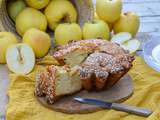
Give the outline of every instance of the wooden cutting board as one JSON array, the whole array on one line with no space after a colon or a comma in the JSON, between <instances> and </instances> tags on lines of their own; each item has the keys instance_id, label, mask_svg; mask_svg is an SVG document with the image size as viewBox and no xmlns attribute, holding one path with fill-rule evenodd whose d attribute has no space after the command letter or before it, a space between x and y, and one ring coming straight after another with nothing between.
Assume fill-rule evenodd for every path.
<instances>
[{"instance_id":1,"label":"wooden cutting board","mask_svg":"<svg viewBox=\"0 0 160 120\"><path fill-rule=\"evenodd\" d=\"M89 98L98 99L105 101L114 102L121 102L125 100L131 96L133 92L133 85L131 77L129 75L125 75L120 81L111 88L107 90L100 92L88 92L84 90L80 92L73 95L67 96L64 97L55 103L56 104L51 105L47 103L44 97L37 97L38 101L43 105L46 107L50 108L50 109L66 113L74 114L79 113L89 113L97 111L103 109L97 106L93 105L82 104L75 101L72 99L75 97Z\"/></svg>"}]
</instances>

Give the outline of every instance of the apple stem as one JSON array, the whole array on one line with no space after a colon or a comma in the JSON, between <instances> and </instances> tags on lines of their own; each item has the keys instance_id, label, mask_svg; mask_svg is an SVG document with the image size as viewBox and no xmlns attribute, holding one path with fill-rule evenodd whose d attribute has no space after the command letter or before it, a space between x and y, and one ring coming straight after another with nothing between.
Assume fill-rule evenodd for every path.
<instances>
[{"instance_id":1,"label":"apple stem","mask_svg":"<svg viewBox=\"0 0 160 120\"><path fill-rule=\"evenodd\" d=\"M70 23L70 19L68 14L65 14L63 18L61 19L61 23Z\"/></svg>"}]
</instances>

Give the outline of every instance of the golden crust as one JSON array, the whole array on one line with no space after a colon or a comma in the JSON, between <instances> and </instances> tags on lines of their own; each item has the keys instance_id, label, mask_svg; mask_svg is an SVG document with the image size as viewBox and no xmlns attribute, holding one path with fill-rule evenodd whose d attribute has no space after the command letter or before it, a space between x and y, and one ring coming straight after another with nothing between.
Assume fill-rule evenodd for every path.
<instances>
[{"instance_id":1,"label":"golden crust","mask_svg":"<svg viewBox=\"0 0 160 120\"><path fill-rule=\"evenodd\" d=\"M107 53L103 53L99 52L98 53L94 53L89 56L84 62L80 71L80 75L83 83L83 87L87 90L102 90L112 86L132 67L132 62L134 59L134 57L131 57L126 54L120 55L122 54L112 55Z\"/></svg>"},{"instance_id":2,"label":"golden crust","mask_svg":"<svg viewBox=\"0 0 160 120\"><path fill-rule=\"evenodd\" d=\"M36 78L36 85L35 94L40 97L43 96L45 96L48 102L52 104L53 103L58 99L58 95L57 97L55 93L55 88L56 74L56 70L55 66L51 65L53 66L48 66L46 69L46 71L44 71L38 74Z\"/></svg>"},{"instance_id":3,"label":"golden crust","mask_svg":"<svg viewBox=\"0 0 160 120\"><path fill-rule=\"evenodd\" d=\"M65 64L64 60L66 55L75 51L84 51L84 52L89 54L94 52L97 51L106 52L110 54L125 54L128 52L119 47L120 46L114 43L112 43L106 40L96 39L91 39L89 40L82 40L75 42L74 41L66 45L60 46L58 47L58 51L57 51L53 53L53 57L57 59L60 63L64 63Z\"/></svg>"}]
</instances>

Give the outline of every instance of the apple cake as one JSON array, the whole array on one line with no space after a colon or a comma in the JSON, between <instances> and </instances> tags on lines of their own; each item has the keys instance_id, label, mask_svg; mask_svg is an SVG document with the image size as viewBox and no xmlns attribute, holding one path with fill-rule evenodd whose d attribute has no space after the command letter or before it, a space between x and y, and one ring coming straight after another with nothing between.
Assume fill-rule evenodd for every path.
<instances>
[{"instance_id":1,"label":"apple cake","mask_svg":"<svg viewBox=\"0 0 160 120\"><path fill-rule=\"evenodd\" d=\"M36 85L35 94L38 96L45 96L45 97L50 104L53 104L56 100L62 96L72 94L81 90L82 89L84 89L88 91L94 91L94 90L98 91L106 89L112 86L122 77L127 73L132 66L132 63L134 59L134 57L128 53L128 52L121 48L118 44L112 43L108 41L99 39L94 39L96 40L83 40L69 43L69 44L58 47L56 51L52 53L52 56L59 62L60 66L57 66L53 65L46 68L46 70L38 74L36 78Z\"/></svg>"},{"instance_id":2,"label":"apple cake","mask_svg":"<svg viewBox=\"0 0 160 120\"><path fill-rule=\"evenodd\" d=\"M61 96L71 94L80 91L82 88L82 83L80 79L80 77L76 69L72 69L72 70L66 66L61 67L52 65L50 66L48 66L45 71L41 72L42 73L37 74L36 79L36 86L35 93L36 95L42 97L40 96L45 96L48 103L52 104L60 98Z\"/></svg>"}]
</instances>

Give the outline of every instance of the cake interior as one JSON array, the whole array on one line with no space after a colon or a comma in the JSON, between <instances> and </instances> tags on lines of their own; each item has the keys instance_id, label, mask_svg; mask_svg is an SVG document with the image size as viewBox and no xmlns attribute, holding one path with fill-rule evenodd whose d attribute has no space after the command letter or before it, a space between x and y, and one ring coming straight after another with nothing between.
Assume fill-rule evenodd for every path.
<instances>
[{"instance_id":1,"label":"cake interior","mask_svg":"<svg viewBox=\"0 0 160 120\"><path fill-rule=\"evenodd\" d=\"M88 57L88 53L84 51L75 51L73 52L72 52L68 54L65 56L65 60L64 60L66 64L70 66L71 67L75 67L73 66L79 65Z\"/></svg>"},{"instance_id":2,"label":"cake interior","mask_svg":"<svg viewBox=\"0 0 160 120\"><path fill-rule=\"evenodd\" d=\"M65 68L61 67L55 66L57 70L56 77L57 80L55 82L55 94L58 96L69 94L71 94L75 92L76 91L77 91L81 90L82 86L82 83L78 74L75 70L74 74L73 71L74 69L69 71L69 72L63 69Z\"/></svg>"}]
</instances>

